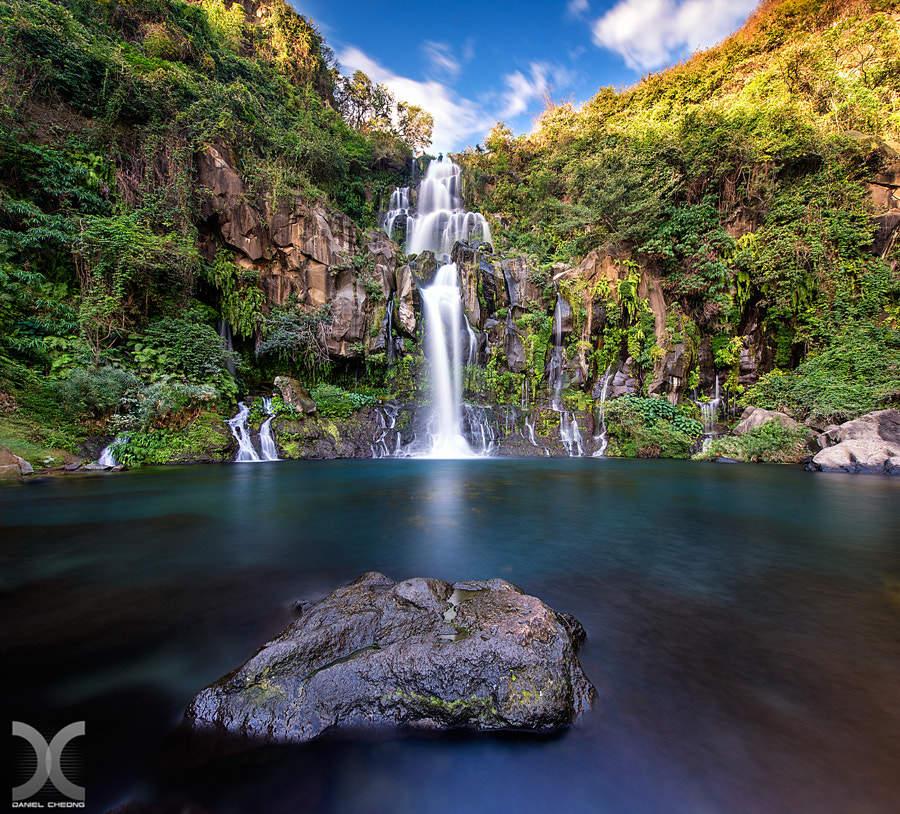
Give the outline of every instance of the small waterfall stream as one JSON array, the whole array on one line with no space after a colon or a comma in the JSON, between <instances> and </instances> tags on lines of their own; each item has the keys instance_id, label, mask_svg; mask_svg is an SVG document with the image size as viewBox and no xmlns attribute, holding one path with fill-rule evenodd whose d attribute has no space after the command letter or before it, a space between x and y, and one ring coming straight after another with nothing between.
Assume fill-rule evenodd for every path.
<instances>
[{"instance_id":1,"label":"small waterfall stream","mask_svg":"<svg viewBox=\"0 0 900 814\"><path fill-rule=\"evenodd\" d=\"M597 450L593 453L593 457L604 457L608 446L608 434L605 415L605 405L608 395L610 386L614 376L615 370L615 364L611 364L607 369L601 378L599 402L597 410L597 416L599 428L599 432L597 436L600 445Z\"/></svg>"},{"instance_id":2,"label":"small waterfall stream","mask_svg":"<svg viewBox=\"0 0 900 814\"><path fill-rule=\"evenodd\" d=\"M714 395L712 399L707 402L700 403L701 418L703 425L703 433L706 435L714 435L716 431L718 412L722 402L718 376L715 376Z\"/></svg>"},{"instance_id":3,"label":"small waterfall stream","mask_svg":"<svg viewBox=\"0 0 900 814\"><path fill-rule=\"evenodd\" d=\"M238 444L238 451L234 463L252 463L268 461L279 461L277 450L271 428L271 423L274 417L274 413L271 407L271 399L264 399L263 404L268 417L261 426L259 435L260 453L254 446L250 431L249 422L251 412L244 402L239 402L239 409L235 416L226 422Z\"/></svg>"},{"instance_id":4,"label":"small waterfall stream","mask_svg":"<svg viewBox=\"0 0 900 814\"><path fill-rule=\"evenodd\" d=\"M97 464L102 467L107 467L111 468L121 465L112 452L112 447L121 438L116 438L112 443L103 449L98 459Z\"/></svg>"}]
</instances>

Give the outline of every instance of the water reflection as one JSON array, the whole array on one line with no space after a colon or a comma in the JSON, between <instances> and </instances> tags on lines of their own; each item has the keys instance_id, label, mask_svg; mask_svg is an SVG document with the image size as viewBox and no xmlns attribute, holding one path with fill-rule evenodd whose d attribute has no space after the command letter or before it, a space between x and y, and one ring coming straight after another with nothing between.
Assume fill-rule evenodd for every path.
<instances>
[{"instance_id":1,"label":"water reflection","mask_svg":"<svg viewBox=\"0 0 900 814\"><path fill-rule=\"evenodd\" d=\"M900 479L813 475L789 468L626 461L449 461L387 460L151 470L0 492L0 659L15 666L0 679L14 719L54 726L85 718L93 734L88 797L102 811L122 799L200 807L207 811L436 812L461 803L472 811L661 812L893 812L900 789L900 598ZM289 620L291 599L320 595L368 570L379 570L396 579L422 575L450 580L502 576L581 619L589 634L581 661L602 694L597 709L582 725L551 741L511 737L396 738L385 741L336 740L165 777L143 763L169 731L194 692L241 662Z\"/></svg>"}]
</instances>

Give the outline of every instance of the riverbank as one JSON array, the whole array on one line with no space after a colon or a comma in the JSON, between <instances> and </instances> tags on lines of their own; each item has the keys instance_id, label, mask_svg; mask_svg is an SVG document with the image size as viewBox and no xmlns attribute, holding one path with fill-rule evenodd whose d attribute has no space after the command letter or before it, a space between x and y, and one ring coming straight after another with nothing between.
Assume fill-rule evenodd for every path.
<instances>
[{"instance_id":1,"label":"riverbank","mask_svg":"<svg viewBox=\"0 0 900 814\"><path fill-rule=\"evenodd\" d=\"M700 461L735 460L744 462L793 464L828 472L861 472L900 474L900 410L877 411L848 422L817 430L798 423L784 414L751 407L745 409L738 423L711 438L691 437L680 447L670 446L679 429L657 417L654 422L637 425L629 407L611 402L604 416L593 410L560 411L547 408L521 408L510 405L483 407L463 405L465 434L475 455L500 458L565 457L654 458L678 457ZM327 416L314 413L272 417L270 428L278 460L329 460L428 456L430 411L411 403L387 403L368 406L344 416ZM230 417L206 410L180 429L147 432L129 446L129 466L209 464L235 461L239 449L236 434L228 425ZM102 451L115 440L108 436L94 436L84 442L82 455L66 454L67 460L46 467L14 453L28 443L0 447L21 462L19 472L7 471L8 480L24 477L58 477L107 471L114 467L97 464ZM258 413L244 427L251 444L259 448L262 419ZM13 466L16 461L4 459L0 466Z\"/></svg>"}]
</instances>

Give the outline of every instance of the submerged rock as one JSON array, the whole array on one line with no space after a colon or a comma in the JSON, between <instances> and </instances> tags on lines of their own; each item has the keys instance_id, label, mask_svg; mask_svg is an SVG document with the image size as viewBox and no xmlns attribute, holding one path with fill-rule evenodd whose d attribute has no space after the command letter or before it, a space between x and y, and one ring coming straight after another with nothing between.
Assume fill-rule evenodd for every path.
<instances>
[{"instance_id":1,"label":"submerged rock","mask_svg":"<svg viewBox=\"0 0 900 814\"><path fill-rule=\"evenodd\" d=\"M561 729L589 709L596 693L577 661L576 651L586 636L576 619L556 612L508 582L498 579L450 584L434 579L416 578L397 583L373 571L313 604L300 606L300 617L242 666L196 695L185 713L186 726L197 732L237 735L265 742L306 742L333 728L403 726L434 728L468 727L483 730L520 729L547 733Z\"/></svg>"}]
</instances>

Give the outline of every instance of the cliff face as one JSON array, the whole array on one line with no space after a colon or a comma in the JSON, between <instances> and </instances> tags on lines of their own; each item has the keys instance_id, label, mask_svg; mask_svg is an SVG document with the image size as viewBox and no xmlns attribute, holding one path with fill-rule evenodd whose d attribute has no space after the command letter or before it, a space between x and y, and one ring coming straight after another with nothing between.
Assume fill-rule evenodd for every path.
<instances>
[{"instance_id":1,"label":"cliff face","mask_svg":"<svg viewBox=\"0 0 900 814\"><path fill-rule=\"evenodd\" d=\"M463 307L469 324L478 336L479 364L529 379L533 389L547 387L550 339L546 326L560 302L565 311L560 323L566 386L592 393L609 372L611 396L642 392L679 402L688 390L713 391L715 379L734 375L732 383L747 387L776 365L771 339L764 329L764 308L751 304L730 337L730 365L717 364L710 334L697 327L665 289L665 275L650 258L623 247L592 251L576 266L558 264L543 272L523 257L457 243L451 258L458 266ZM282 305L291 297L308 306L330 305L333 318L328 335L328 349L334 360L353 360L403 348L402 338L416 340L422 312L416 286L435 266L426 256L402 265L400 247L379 230L360 230L348 216L296 198L273 205L270 197L254 201L227 144L215 144L196 156L197 181L201 190L201 230L209 252L220 242L233 252L236 265L257 272L269 307ZM877 233L870 249L872 256L890 259L900 229L900 162L887 162L867 180ZM729 233L736 239L752 234L760 219L747 213L728 222Z\"/></svg>"}]
</instances>

